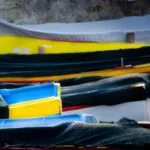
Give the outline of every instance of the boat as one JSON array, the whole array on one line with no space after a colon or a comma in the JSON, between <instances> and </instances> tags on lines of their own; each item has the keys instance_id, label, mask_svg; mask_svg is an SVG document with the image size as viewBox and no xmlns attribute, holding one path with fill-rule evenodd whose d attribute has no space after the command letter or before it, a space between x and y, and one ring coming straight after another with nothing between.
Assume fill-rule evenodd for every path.
<instances>
[{"instance_id":1,"label":"boat","mask_svg":"<svg viewBox=\"0 0 150 150\"><path fill-rule=\"evenodd\" d=\"M1 55L0 58L1 65L0 66L0 82L20 82L24 83L31 82L43 82L54 81L71 78L83 77L87 77L97 76L101 77L114 76L118 76L127 74L146 73L150 73L150 66L149 62L150 58L150 51L148 46L143 48L124 50L120 50L105 52L82 53L70 54L60 54L38 55Z\"/></svg>"},{"instance_id":2,"label":"boat","mask_svg":"<svg viewBox=\"0 0 150 150\"><path fill-rule=\"evenodd\" d=\"M62 107L62 103L60 97L60 85L57 83L43 83L45 84L32 85L25 87L18 88L12 89L4 89L0 90L1 100L1 108L0 108L2 113L0 116L2 118L26 118L39 117L51 115L61 114ZM38 110L43 109L40 111Z\"/></svg>"},{"instance_id":3,"label":"boat","mask_svg":"<svg viewBox=\"0 0 150 150\"><path fill-rule=\"evenodd\" d=\"M20 149L24 149L28 147L29 149L34 147L43 149L47 147L53 148L54 147L59 146L59 148L66 148L65 145L72 145L76 147L76 149L81 149L78 147L84 147L84 149L96 148L100 149L105 146L110 147L116 146L120 148L129 146L138 147L140 146L143 147L150 144L150 131L149 129L150 125L149 120L143 119L145 116L141 117L142 113L141 112L143 107L146 100L141 98L145 98L145 92L147 89L149 82L148 74L140 75L131 75L120 77L114 77L101 79L98 81L92 81L93 84L85 83L68 87L62 87L62 95L61 93L62 102L63 104L63 95L66 90L63 88L66 88L75 91L75 88L78 92L77 85L81 90L87 84L90 86L87 88L94 90L94 87L112 88L112 89L120 87L119 89L123 88L129 88L131 87L142 91L136 92L136 95L142 93L141 97L137 96L134 102L127 103L123 103L118 105L111 106L102 114L104 108L101 106L95 108L92 106L95 109L100 110L100 113L97 111L96 119L93 115L87 115L91 113L90 111L82 111L83 109L80 110L80 114L72 109L72 114L65 114L64 107L62 113L56 115L52 114L44 116L32 116L32 118L29 118L31 113L26 116L19 117L0 119L0 146L3 149L12 149L16 148ZM39 101L44 102L45 98L40 100L39 99L31 100L24 97L23 102L19 102L19 98L17 99L18 94L26 95L29 90L34 91L33 93L39 92L40 84L35 85L30 85L12 89L4 89L9 93L13 93L16 97L16 101L10 97L10 101L7 96L8 105L16 105L21 108L16 111L17 116L20 113L24 112L21 106L25 103L29 105L33 102L37 102ZM43 90L48 90L51 94L50 87L56 88L56 94L58 97L58 87L53 83L44 83L46 84L41 84L41 88L45 88ZM45 111L49 109L44 107L40 104L37 112ZM97 118L97 114L99 117L101 114L105 116L105 120ZM125 98L127 102L130 98L133 100L130 95ZM116 111L117 117L109 110ZM131 119L125 119L127 118L119 119L123 117L131 117ZM39 98L37 93L33 98ZM136 106L138 108L136 111L132 108ZM32 112L32 108L31 110L28 106L28 112ZM45 95L43 91L41 94L43 98ZM34 96L29 94L30 98ZM120 94L119 90L116 94ZM58 107L58 105L53 106L52 107ZM126 116L124 113L126 109ZM80 99L75 99L78 100L80 103ZM95 85L94 82L98 82ZM132 96L133 92L132 90L131 94ZM128 107L124 107L125 104ZM0 109L2 112L4 109ZM120 116L117 115L120 113Z\"/></svg>"},{"instance_id":4,"label":"boat","mask_svg":"<svg viewBox=\"0 0 150 150\"><path fill-rule=\"evenodd\" d=\"M88 22L80 23L73 23L69 24L61 23L51 23L36 25L17 25L7 22L3 20L0 20L0 28L2 29L0 32L1 49L0 54L34 54L43 53L47 54L74 53L90 52L103 51L126 49L125 50L143 47L150 46L149 42L149 38L150 29L148 25L150 19L150 15L140 17L129 17L120 19L105 21ZM128 41L127 36L131 34L134 35L132 41ZM130 22L130 25L127 23Z\"/></svg>"},{"instance_id":5,"label":"boat","mask_svg":"<svg viewBox=\"0 0 150 150\"><path fill-rule=\"evenodd\" d=\"M108 29L107 22L100 23L95 21L90 32L86 29L83 32L81 27L79 33L70 31L69 25L56 24L50 25L21 26L12 24L1 20L0 25L1 29L0 34L1 46L0 57L0 83L3 83L1 87L11 87L11 89L0 89L0 108L0 149L6 150L21 149L23 150L28 149L59 149L93 150L98 149L124 149L125 147L133 149L150 147L150 119L149 84L149 74L136 74L139 73L150 73L150 63L149 37L150 27L142 23L150 20L150 15L142 17L126 18L119 20L111 21L111 24L119 24L131 19L135 19L137 26L133 28L135 22L131 22L130 28L128 24L118 30L112 29L107 32L102 32L105 27ZM65 82L78 77L87 78L87 80L81 80L73 85ZM89 22L82 24L71 24L74 30L78 27L92 26ZM43 83L57 80L63 80L62 95L59 84L51 83ZM132 35L132 42L127 39L127 35ZM88 79L94 76L99 78L93 79ZM128 75L124 77L120 77L120 75ZM54 30L57 26L58 32ZM66 29L65 33L61 32ZM45 27L49 27L50 31Z\"/></svg>"},{"instance_id":6,"label":"boat","mask_svg":"<svg viewBox=\"0 0 150 150\"><path fill-rule=\"evenodd\" d=\"M129 147L140 147L145 148L143 147L149 146L150 142L150 135L149 137L150 132L149 128L144 127L135 121L124 118L125 119L123 119L116 123L102 123L96 124L83 122L79 121L75 122L66 122L51 126L37 126L36 128L36 124L30 126L33 126L31 127L22 127L20 126L25 126L20 124L18 128L14 127L10 127L11 126L9 123L4 122L3 127L4 127L6 123L9 127L4 128L0 128L0 134L2 138L0 138L0 146L6 148L10 149L17 148L30 148L39 148L43 149L46 148L53 149L53 147L58 146L59 146L60 150L61 148L65 148L65 145L74 145L77 149L80 147L91 148L100 148L106 146L111 148L116 147L120 148ZM128 136L128 135L132 135L133 136ZM116 140L112 140L112 138L114 139ZM22 121L21 119L20 122ZM31 124L33 123L28 123Z\"/></svg>"},{"instance_id":7,"label":"boat","mask_svg":"<svg viewBox=\"0 0 150 150\"><path fill-rule=\"evenodd\" d=\"M1 47L2 51L1 49L0 54L38 54L43 52L40 52L40 49L44 48L44 52L43 53L47 54L51 54L70 53L82 53L86 52L109 51L110 49L115 51L116 50L122 49L127 50L132 48L133 49L150 46L150 44L146 43L137 43L117 42L87 42L78 42L50 40L34 38L29 37L17 36L8 36L0 35ZM9 45L7 44L8 42L9 44Z\"/></svg>"}]
</instances>

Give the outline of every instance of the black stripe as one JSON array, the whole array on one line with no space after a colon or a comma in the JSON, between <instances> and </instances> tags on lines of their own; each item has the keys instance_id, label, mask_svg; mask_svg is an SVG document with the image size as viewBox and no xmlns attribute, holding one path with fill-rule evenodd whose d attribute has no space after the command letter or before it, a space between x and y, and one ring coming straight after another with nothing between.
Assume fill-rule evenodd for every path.
<instances>
[{"instance_id":1,"label":"black stripe","mask_svg":"<svg viewBox=\"0 0 150 150\"><path fill-rule=\"evenodd\" d=\"M0 55L0 77L31 77L38 76L36 77L45 76L61 75L70 74L84 72L93 71L97 71L121 66L121 59L122 57L124 61L124 65L136 65L150 62L150 50L148 46L144 48L126 50L122 50L99 52L88 53L66 54L61 54L39 55Z\"/></svg>"},{"instance_id":2,"label":"black stripe","mask_svg":"<svg viewBox=\"0 0 150 150\"><path fill-rule=\"evenodd\" d=\"M9 118L9 110L8 105L0 95L0 119L7 118Z\"/></svg>"}]
</instances>

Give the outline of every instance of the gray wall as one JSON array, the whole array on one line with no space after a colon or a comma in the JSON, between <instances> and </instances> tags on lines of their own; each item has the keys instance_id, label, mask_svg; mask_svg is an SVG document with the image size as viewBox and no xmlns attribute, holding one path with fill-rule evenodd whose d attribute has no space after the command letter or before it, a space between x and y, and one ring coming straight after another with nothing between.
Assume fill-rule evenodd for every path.
<instances>
[{"instance_id":1,"label":"gray wall","mask_svg":"<svg viewBox=\"0 0 150 150\"><path fill-rule=\"evenodd\" d=\"M74 22L91 21L120 18L124 16L139 15L150 14L150 5L149 0L135 0L138 1L133 4L127 4L126 1L128 0L0 0L0 18L4 19L10 22L18 24L32 24L50 22Z\"/></svg>"}]
</instances>

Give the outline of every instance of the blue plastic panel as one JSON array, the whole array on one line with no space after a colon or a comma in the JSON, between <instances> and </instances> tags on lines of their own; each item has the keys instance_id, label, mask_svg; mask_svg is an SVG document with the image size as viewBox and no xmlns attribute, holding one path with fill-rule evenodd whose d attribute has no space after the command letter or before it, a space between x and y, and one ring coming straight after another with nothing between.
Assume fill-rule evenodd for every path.
<instances>
[{"instance_id":1,"label":"blue plastic panel","mask_svg":"<svg viewBox=\"0 0 150 150\"><path fill-rule=\"evenodd\" d=\"M58 87L53 83L46 83L44 84L35 85L31 86L25 87L13 89L6 89L0 90L0 95L2 95L2 96L7 103L8 104L13 104L17 103L22 102L33 100L49 97L54 96L58 96Z\"/></svg>"},{"instance_id":2,"label":"blue plastic panel","mask_svg":"<svg viewBox=\"0 0 150 150\"><path fill-rule=\"evenodd\" d=\"M71 122L78 121L88 123L95 123L97 122L94 116L88 115L81 114L83 115L76 114L72 114L74 115L57 115L45 117L38 118L22 119L0 119L0 129L3 128L12 128L29 127L43 127L50 126L66 122Z\"/></svg>"}]
</instances>

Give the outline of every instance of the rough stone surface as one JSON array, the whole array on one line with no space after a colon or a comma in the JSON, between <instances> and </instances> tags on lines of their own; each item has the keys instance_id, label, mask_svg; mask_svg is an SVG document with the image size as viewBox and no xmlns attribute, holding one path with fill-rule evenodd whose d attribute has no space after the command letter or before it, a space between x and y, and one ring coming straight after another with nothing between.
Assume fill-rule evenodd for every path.
<instances>
[{"instance_id":1,"label":"rough stone surface","mask_svg":"<svg viewBox=\"0 0 150 150\"><path fill-rule=\"evenodd\" d=\"M139 15L150 14L150 1L148 0L133 0L133 2L126 2L129 0L0 0L0 18L16 24L33 24L49 22L67 22L65 23L72 22L93 21L99 20L120 18L124 16L130 16L134 15L135 16Z\"/></svg>"}]
</instances>

